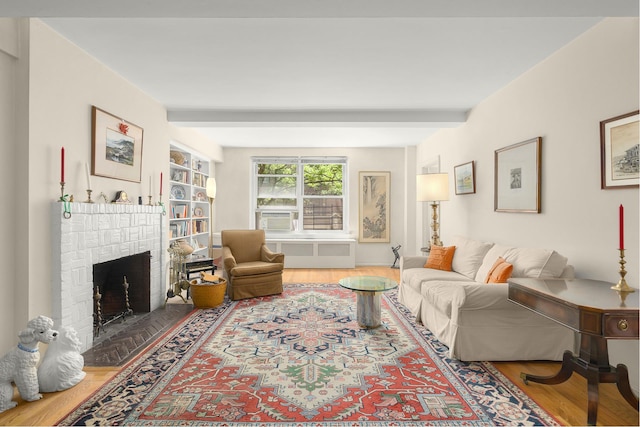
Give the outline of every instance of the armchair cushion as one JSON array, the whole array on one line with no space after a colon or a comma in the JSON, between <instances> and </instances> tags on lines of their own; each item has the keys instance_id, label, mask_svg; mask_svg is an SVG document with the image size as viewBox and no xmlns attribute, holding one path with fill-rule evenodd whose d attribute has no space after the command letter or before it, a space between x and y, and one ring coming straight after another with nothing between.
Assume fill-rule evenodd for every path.
<instances>
[{"instance_id":1,"label":"armchair cushion","mask_svg":"<svg viewBox=\"0 0 640 427\"><path fill-rule=\"evenodd\" d=\"M245 276L265 274L267 273L278 272L283 270L283 266L281 263L277 263L258 261L251 261L236 265L236 266L229 271L232 276Z\"/></svg>"}]
</instances>

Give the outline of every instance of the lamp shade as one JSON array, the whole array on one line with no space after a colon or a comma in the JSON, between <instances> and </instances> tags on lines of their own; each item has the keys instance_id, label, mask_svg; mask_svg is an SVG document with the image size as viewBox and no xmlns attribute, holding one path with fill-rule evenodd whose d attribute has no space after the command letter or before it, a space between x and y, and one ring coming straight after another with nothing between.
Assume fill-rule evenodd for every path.
<instances>
[{"instance_id":1,"label":"lamp shade","mask_svg":"<svg viewBox=\"0 0 640 427\"><path fill-rule=\"evenodd\" d=\"M449 200L449 194L448 173L433 173L431 174L427 174L417 175L417 201L444 201Z\"/></svg>"},{"instance_id":2,"label":"lamp shade","mask_svg":"<svg viewBox=\"0 0 640 427\"><path fill-rule=\"evenodd\" d=\"M215 198L217 189L216 184L215 178L208 178L206 182L206 193L209 198Z\"/></svg>"}]
</instances>

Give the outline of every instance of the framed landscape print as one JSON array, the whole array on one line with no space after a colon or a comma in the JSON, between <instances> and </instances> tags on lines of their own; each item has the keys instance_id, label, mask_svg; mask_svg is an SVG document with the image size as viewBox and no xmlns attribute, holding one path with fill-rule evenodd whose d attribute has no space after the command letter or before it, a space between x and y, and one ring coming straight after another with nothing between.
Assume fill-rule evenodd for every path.
<instances>
[{"instance_id":1,"label":"framed landscape print","mask_svg":"<svg viewBox=\"0 0 640 427\"><path fill-rule=\"evenodd\" d=\"M359 172L359 242L368 243L388 243L390 240L390 217L389 212L390 172Z\"/></svg>"},{"instance_id":2,"label":"framed landscape print","mask_svg":"<svg viewBox=\"0 0 640 427\"><path fill-rule=\"evenodd\" d=\"M640 135L639 128L639 110L609 119L600 122L601 166L601 188L606 189L639 187L639 139Z\"/></svg>"},{"instance_id":3,"label":"framed landscape print","mask_svg":"<svg viewBox=\"0 0 640 427\"><path fill-rule=\"evenodd\" d=\"M475 173L474 160L454 167L455 191L456 195L472 194L476 192L475 183Z\"/></svg>"},{"instance_id":4,"label":"framed landscape print","mask_svg":"<svg viewBox=\"0 0 640 427\"><path fill-rule=\"evenodd\" d=\"M495 151L495 167L494 210L498 212L520 212L541 213L541 186L540 182L541 172L541 136L523 142L511 145Z\"/></svg>"},{"instance_id":5,"label":"framed landscape print","mask_svg":"<svg viewBox=\"0 0 640 427\"><path fill-rule=\"evenodd\" d=\"M135 182L141 182L142 151L143 137L143 129L135 125L93 106L92 111L92 170L93 175Z\"/></svg>"}]
</instances>

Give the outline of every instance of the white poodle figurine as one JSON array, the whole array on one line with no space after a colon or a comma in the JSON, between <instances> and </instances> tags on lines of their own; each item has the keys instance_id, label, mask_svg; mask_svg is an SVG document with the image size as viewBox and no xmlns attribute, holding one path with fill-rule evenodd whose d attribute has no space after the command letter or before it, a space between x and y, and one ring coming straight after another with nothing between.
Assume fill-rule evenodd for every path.
<instances>
[{"instance_id":1,"label":"white poodle figurine","mask_svg":"<svg viewBox=\"0 0 640 427\"><path fill-rule=\"evenodd\" d=\"M40 394L36 367L40 357L38 343L51 343L59 333L53 329L53 320L42 315L29 321L26 328L18 333L19 341L18 345L3 356L0 360L0 412L15 407L18 402L12 401L13 389L12 382L15 383L22 398L26 401L33 401L43 398Z\"/></svg>"},{"instance_id":2,"label":"white poodle figurine","mask_svg":"<svg viewBox=\"0 0 640 427\"><path fill-rule=\"evenodd\" d=\"M62 327L56 340L50 344L37 371L39 384L39 388L41 392L53 392L65 390L74 386L84 379L86 374L83 370L84 364L84 358L80 353L81 343L75 330L70 327Z\"/></svg>"}]
</instances>

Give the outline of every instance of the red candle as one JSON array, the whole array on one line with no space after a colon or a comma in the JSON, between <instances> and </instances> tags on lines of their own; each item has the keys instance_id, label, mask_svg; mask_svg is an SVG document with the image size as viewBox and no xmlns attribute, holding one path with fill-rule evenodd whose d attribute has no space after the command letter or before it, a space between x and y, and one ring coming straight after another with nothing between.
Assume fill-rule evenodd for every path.
<instances>
[{"instance_id":1,"label":"red candle","mask_svg":"<svg viewBox=\"0 0 640 427\"><path fill-rule=\"evenodd\" d=\"M163 178L163 174L161 171L160 178L160 196L162 196L162 190Z\"/></svg>"},{"instance_id":2,"label":"red candle","mask_svg":"<svg viewBox=\"0 0 640 427\"><path fill-rule=\"evenodd\" d=\"M620 249L624 249L624 209L622 203L619 207L619 247Z\"/></svg>"},{"instance_id":3,"label":"red candle","mask_svg":"<svg viewBox=\"0 0 640 427\"><path fill-rule=\"evenodd\" d=\"M61 149L61 175L60 182L65 182L64 178L65 160L65 150L63 146Z\"/></svg>"}]
</instances>

